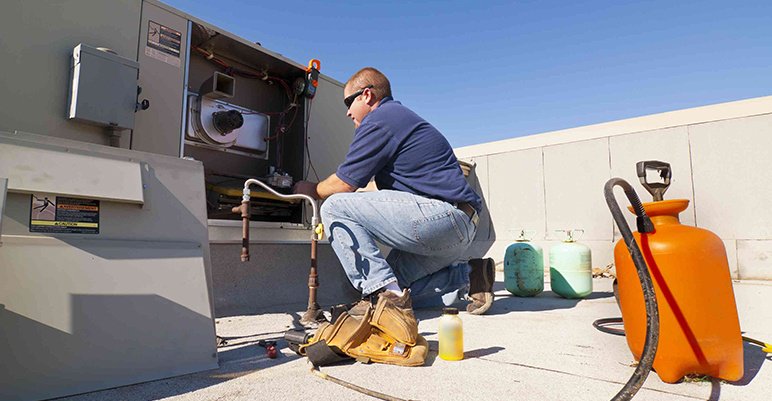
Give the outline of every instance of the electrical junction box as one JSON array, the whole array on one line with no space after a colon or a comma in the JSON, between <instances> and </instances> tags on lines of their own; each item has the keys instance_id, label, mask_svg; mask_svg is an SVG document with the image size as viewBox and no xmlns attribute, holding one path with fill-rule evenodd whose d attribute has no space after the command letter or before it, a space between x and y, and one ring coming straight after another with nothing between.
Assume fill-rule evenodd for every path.
<instances>
[{"instance_id":1,"label":"electrical junction box","mask_svg":"<svg viewBox=\"0 0 772 401\"><path fill-rule=\"evenodd\" d=\"M68 118L83 121L88 123L121 129L133 129L138 91L137 82L139 70L139 63L125 58L113 53L108 49L97 48L84 44L79 44L74 48L72 56L71 86L68 110Z\"/></svg>"}]
</instances>

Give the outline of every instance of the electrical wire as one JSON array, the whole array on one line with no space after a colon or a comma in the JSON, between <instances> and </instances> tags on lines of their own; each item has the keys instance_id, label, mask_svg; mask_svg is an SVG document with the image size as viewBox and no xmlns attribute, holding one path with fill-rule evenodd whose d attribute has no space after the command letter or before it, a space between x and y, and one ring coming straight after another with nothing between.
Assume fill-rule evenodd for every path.
<instances>
[{"instance_id":1,"label":"electrical wire","mask_svg":"<svg viewBox=\"0 0 772 401\"><path fill-rule=\"evenodd\" d=\"M266 142L277 139L289 130L289 128L293 125L295 120L298 113L299 108L296 102L297 100L297 96L296 94L292 101L284 111L275 114L279 114L279 121L276 128L274 135L265 138ZM288 124L284 124L284 120L286 116L290 110L294 110L292 117Z\"/></svg>"},{"instance_id":2,"label":"electrical wire","mask_svg":"<svg viewBox=\"0 0 772 401\"><path fill-rule=\"evenodd\" d=\"M358 392L372 397L387 401L412 401L395 397L382 393L359 386L335 377L320 371L318 367L312 367L311 372L316 376L329 381Z\"/></svg>"},{"instance_id":3,"label":"electrical wire","mask_svg":"<svg viewBox=\"0 0 772 401\"><path fill-rule=\"evenodd\" d=\"M308 166L304 175L304 180L308 179L309 172L309 168L313 171L317 182L321 181L320 180L319 176L312 162L309 145L308 138L308 130L310 121L311 113L311 107L313 100L313 98L309 100L307 114L304 124L304 140L306 153L308 162Z\"/></svg>"}]
</instances>

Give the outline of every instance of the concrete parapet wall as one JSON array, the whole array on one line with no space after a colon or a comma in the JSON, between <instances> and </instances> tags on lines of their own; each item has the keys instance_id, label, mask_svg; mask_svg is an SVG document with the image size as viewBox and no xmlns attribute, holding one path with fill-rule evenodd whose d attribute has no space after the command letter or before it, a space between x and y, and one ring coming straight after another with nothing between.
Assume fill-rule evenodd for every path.
<instances>
[{"instance_id":1,"label":"concrete parapet wall","mask_svg":"<svg viewBox=\"0 0 772 401\"><path fill-rule=\"evenodd\" d=\"M692 202L681 216L682 223L710 229L724 240L733 278L760 280L772 280L772 210L764 206L772 196L772 181L766 175L772 168L772 96L648 116L455 149L459 158L475 164L472 180L485 201L485 209L474 247L470 251L470 256L488 255L501 262L507 245L515 239L520 229L533 230L535 241L545 248L545 260L549 249L559 238L555 229L582 229L586 231L580 241L592 247L594 267L603 267L613 262L613 244L622 237L615 226L603 196L603 186L610 177L621 177L632 184L644 202L652 199L639 183L635 171L635 163L644 160L661 160L671 163L673 178L665 199L686 198ZM627 203L620 191L617 196L623 207ZM627 222L634 228L634 219L631 213Z\"/></svg>"}]
</instances>

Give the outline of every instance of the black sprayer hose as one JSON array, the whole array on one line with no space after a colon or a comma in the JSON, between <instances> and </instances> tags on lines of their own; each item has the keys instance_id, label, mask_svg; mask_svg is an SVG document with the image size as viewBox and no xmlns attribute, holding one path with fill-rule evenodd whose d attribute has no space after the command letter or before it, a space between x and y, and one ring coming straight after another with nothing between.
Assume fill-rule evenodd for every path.
<instances>
[{"instance_id":1,"label":"black sprayer hose","mask_svg":"<svg viewBox=\"0 0 772 401\"><path fill-rule=\"evenodd\" d=\"M638 365L633 374L623 388L613 397L611 401L630 400L634 396L643 384L651 370L658 345L659 335L659 316L657 302L652 281L646 263L631 231L624 218L613 192L614 186L619 186L623 189L635 212L638 231L643 235L654 231L654 225L646 214L639 198L629 183L620 178L612 178L605 184L604 195L615 222L619 229L635 265L643 292L646 311L646 337L642 354Z\"/></svg>"}]
</instances>

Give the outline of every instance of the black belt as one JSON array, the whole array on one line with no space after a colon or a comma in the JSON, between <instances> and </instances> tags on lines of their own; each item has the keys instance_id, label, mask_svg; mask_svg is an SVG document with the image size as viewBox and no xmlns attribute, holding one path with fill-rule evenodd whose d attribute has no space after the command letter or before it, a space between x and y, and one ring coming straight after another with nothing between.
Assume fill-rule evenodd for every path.
<instances>
[{"instance_id":1,"label":"black belt","mask_svg":"<svg viewBox=\"0 0 772 401\"><path fill-rule=\"evenodd\" d=\"M478 219L478 218L476 210L471 204L465 202L463 203L456 204L456 208L464 212L476 226Z\"/></svg>"}]
</instances>

